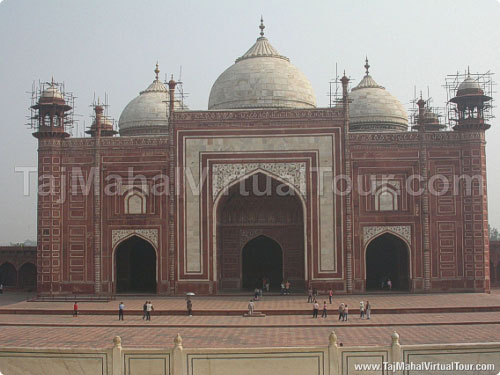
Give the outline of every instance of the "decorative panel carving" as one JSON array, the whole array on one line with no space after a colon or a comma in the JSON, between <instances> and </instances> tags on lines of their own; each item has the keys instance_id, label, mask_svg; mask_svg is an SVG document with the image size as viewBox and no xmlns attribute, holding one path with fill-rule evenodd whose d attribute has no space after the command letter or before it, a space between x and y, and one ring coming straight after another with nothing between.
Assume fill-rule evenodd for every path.
<instances>
[{"instance_id":1,"label":"decorative panel carving","mask_svg":"<svg viewBox=\"0 0 500 375\"><path fill-rule=\"evenodd\" d=\"M306 162L301 162L267 163L248 163L226 164L214 164L212 167L212 192L214 201L220 192L225 189L233 182L246 175L259 170L267 171L276 176L289 183L297 189L305 200L307 198L306 189Z\"/></svg>"},{"instance_id":2,"label":"decorative panel carving","mask_svg":"<svg viewBox=\"0 0 500 375\"><path fill-rule=\"evenodd\" d=\"M116 244L120 242L123 239L135 234L148 240L158 249L158 229L121 229L119 230L112 230L112 247L114 248Z\"/></svg>"},{"instance_id":3,"label":"decorative panel carving","mask_svg":"<svg viewBox=\"0 0 500 375\"><path fill-rule=\"evenodd\" d=\"M406 240L411 245L411 226L367 226L363 227L363 245L365 245L372 239L381 233L386 232L392 232L399 235Z\"/></svg>"}]
</instances>

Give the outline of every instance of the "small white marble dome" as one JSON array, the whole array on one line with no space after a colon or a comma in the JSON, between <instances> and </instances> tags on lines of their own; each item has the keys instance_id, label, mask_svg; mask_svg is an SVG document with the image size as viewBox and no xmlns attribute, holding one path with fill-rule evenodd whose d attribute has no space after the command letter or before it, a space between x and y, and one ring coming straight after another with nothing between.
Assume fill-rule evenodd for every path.
<instances>
[{"instance_id":1,"label":"small white marble dome","mask_svg":"<svg viewBox=\"0 0 500 375\"><path fill-rule=\"evenodd\" d=\"M349 107L350 125L350 131L379 132L408 131L408 116L406 110L399 100L390 94L384 87L377 84L369 74L369 70L368 60L365 62L366 74L359 84L351 90L350 97L351 102Z\"/></svg>"},{"instance_id":2,"label":"small white marble dome","mask_svg":"<svg viewBox=\"0 0 500 375\"><path fill-rule=\"evenodd\" d=\"M138 135L166 135L168 132L168 109L169 95L168 88L158 78L159 74L158 63L155 70L156 78L145 90L140 92L140 95L129 102L122 112L119 119L119 131L121 136ZM177 99L174 104L175 110L187 110L187 106L182 105Z\"/></svg>"},{"instance_id":3,"label":"small white marble dome","mask_svg":"<svg viewBox=\"0 0 500 375\"><path fill-rule=\"evenodd\" d=\"M54 79L52 79L52 81L46 89L41 93L40 98L41 100L45 100L45 101L53 99L64 99L63 95L59 89L54 81Z\"/></svg>"},{"instance_id":4,"label":"small white marble dome","mask_svg":"<svg viewBox=\"0 0 500 375\"><path fill-rule=\"evenodd\" d=\"M231 66L220 75L213 85L210 93L208 110L229 109L283 108L314 108L316 104L315 94L309 81L301 71L291 64L288 58L280 55L264 36L263 30L264 26L261 18L261 35L253 46Z\"/></svg>"},{"instance_id":5,"label":"small white marble dome","mask_svg":"<svg viewBox=\"0 0 500 375\"><path fill-rule=\"evenodd\" d=\"M481 87L477 80L473 79L469 74L465 79L465 80L461 82L459 86L457 91L467 90L471 89L476 90L481 90Z\"/></svg>"},{"instance_id":6,"label":"small white marble dome","mask_svg":"<svg viewBox=\"0 0 500 375\"><path fill-rule=\"evenodd\" d=\"M140 92L140 95L129 102L122 112L119 119L119 129L120 135L136 135L159 134L167 134L168 128L168 90L164 84L158 79L159 71L157 64L155 71L156 75L156 79L150 84L146 90Z\"/></svg>"}]
</instances>

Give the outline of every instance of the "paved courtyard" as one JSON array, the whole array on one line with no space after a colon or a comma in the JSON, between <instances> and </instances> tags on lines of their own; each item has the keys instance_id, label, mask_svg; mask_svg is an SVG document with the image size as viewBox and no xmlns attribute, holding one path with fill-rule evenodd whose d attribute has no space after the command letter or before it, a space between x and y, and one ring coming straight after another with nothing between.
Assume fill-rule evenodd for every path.
<instances>
[{"instance_id":1,"label":"paved courtyard","mask_svg":"<svg viewBox=\"0 0 500 375\"><path fill-rule=\"evenodd\" d=\"M0 345L4 347L111 347L114 335L122 336L123 347L142 347L163 348L172 346L174 337L179 331L185 347L224 347L327 346L329 333L334 330L344 346L390 344L390 334L395 330L400 334L402 343L410 344L500 342L500 292L497 288L490 294L375 295L335 296L333 305L328 304L329 318L312 319L311 314L312 305L306 302L307 296L266 296L256 304L258 310L274 312L263 318L244 318L238 313L244 311L250 297L238 296L194 297L194 316L179 315L185 310L185 300L181 297L123 297L126 308L125 321L118 321L116 311L119 300L107 302L79 302L81 315L76 319L71 316L73 302L32 302L22 301L27 295L4 294L0 298ZM369 299L375 309L371 320L360 320L359 315L359 301ZM152 300L156 310L153 314L151 322L142 321L142 304L146 298ZM351 308L348 322L340 322L336 313L339 302L347 303ZM415 313L411 311L424 307L437 308L439 312ZM462 312L463 307L482 307L482 312ZM393 309L398 313L376 313L377 309ZM225 315L232 310L233 315ZM320 297L321 302L327 298Z\"/></svg>"}]
</instances>

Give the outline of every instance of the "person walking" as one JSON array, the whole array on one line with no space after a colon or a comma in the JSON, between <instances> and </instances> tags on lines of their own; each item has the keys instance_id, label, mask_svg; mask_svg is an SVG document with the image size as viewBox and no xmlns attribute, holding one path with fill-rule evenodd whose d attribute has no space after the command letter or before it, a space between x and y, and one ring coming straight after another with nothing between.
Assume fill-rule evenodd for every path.
<instances>
[{"instance_id":1,"label":"person walking","mask_svg":"<svg viewBox=\"0 0 500 375\"><path fill-rule=\"evenodd\" d=\"M312 287L309 287L308 292L308 301L306 302L311 303L313 300L313 291Z\"/></svg>"},{"instance_id":2,"label":"person walking","mask_svg":"<svg viewBox=\"0 0 500 375\"><path fill-rule=\"evenodd\" d=\"M119 320L124 320L124 310L125 306L123 302L120 302L119 307Z\"/></svg>"},{"instance_id":3,"label":"person walking","mask_svg":"<svg viewBox=\"0 0 500 375\"><path fill-rule=\"evenodd\" d=\"M150 321L151 319L151 312L155 310L154 309L153 305L151 301L148 301L146 305L146 320Z\"/></svg>"},{"instance_id":4,"label":"person walking","mask_svg":"<svg viewBox=\"0 0 500 375\"><path fill-rule=\"evenodd\" d=\"M280 285L280 294L283 295L284 295L285 291L285 285L283 281L282 281Z\"/></svg>"},{"instance_id":5,"label":"person walking","mask_svg":"<svg viewBox=\"0 0 500 375\"><path fill-rule=\"evenodd\" d=\"M192 316L192 302L188 297L187 302L187 312L188 316Z\"/></svg>"},{"instance_id":6,"label":"person walking","mask_svg":"<svg viewBox=\"0 0 500 375\"><path fill-rule=\"evenodd\" d=\"M360 301L360 318L363 319L364 319L365 313L365 309L364 302L362 301Z\"/></svg>"},{"instance_id":7,"label":"person walking","mask_svg":"<svg viewBox=\"0 0 500 375\"><path fill-rule=\"evenodd\" d=\"M324 301L322 314L322 318L327 318L327 305L326 301Z\"/></svg>"},{"instance_id":8,"label":"person walking","mask_svg":"<svg viewBox=\"0 0 500 375\"><path fill-rule=\"evenodd\" d=\"M268 278L266 278L266 281L265 286L266 292L269 292L270 288L270 279Z\"/></svg>"},{"instance_id":9,"label":"person walking","mask_svg":"<svg viewBox=\"0 0 500 375\"><path fill-rule=\"evenodd\" d=\"M368 320L370 319L371 311L371 306L368 300L366 302L365 308L366 312L366 316Z\"/></svg>"},{"instance_id":10,"label":"person walking","mask_svg":"<svg viewBox=\"0 0 500 375\"><path fill-rule=\"evenodd\" d=\"M285 284L285 290L287 295L291 294L290 293L290 289L291 283L287 280Z\"/></svg>"},{"instance_id":11,"label":"person walking","mask_svg":"<svg viewBox=\"0 0 500 375\"><path fill-rule=\"evenodd\" d=\"M73 317L78 317L78 304L75 300L73 308Z\"/></svg>"},{"instance_id":12,"label":"person walking","mask_svg":"<svg viewBox=\"0 0 500 375\"><path fill-rule=\"evenodd\" d=\"M315 288L313 288L313 295L314 299L317 299L318 295L318 290Z\"/></svg>"},{"instance_id":13,"label":"person walking","mask_svg":"<svg viewBox=\"0 0 500 375\"><path fill-rule=\"evenodd\" d=\"M391 291L392 289L392 282L390 278L387 280L387 285L389 290Z\"/></svg>"},{"instance_id":14,"label":"person walking","mask_svg":"<svg viewBox=\"0 0 500 375\"><path fill-rule=\"evenodd\" d=\"M315 300L313 307L313 318L317 318L318 316L319 308L319 304Z\"/></svg>"},{"instance_id":15,"label":"person walking","mask_svg":"<svg viewBox=\"0 0 500 375\"><path fill-rule=\"evenodd\" d=\"M344 319L342 320L347 321L348 319L348 314L349 310L348 309L348 305L346 304L344 308L344 315L343 313Z\"/></svg>"},{"instance_id":16,"label":"person walking","mask_svg":"<svg viewBox=\"0 0 500 375\"><path fill-rule=\"evenodd\" d=\"M339 320L343 320L344 316L344 311L345 307L344 303L341 303L339 306Z\"/></svg>"},{"instance_id":17,"label":"person walking","mask_svg":"<svg viewBox=\"0 0 500 375\"><path fill-rule=\"evenodd\" d=\"M332 304L333 298L333 290L331 287L329 290L329 303Z\"/></svg>"},{"instance_id":18,"label":"person walking","mask_svg":"<svg viewBox=\"0 0 500 375\"><path fill-rule=\"evenodd\" d=\"M145 320L147 315L147 302L149 301L145 301L143 305L143 315L142 319Z\"/></svg>"},{"instance_id":19,"label":"person walking","mask_svg":"<svg viewBox=\"0 0 500 375\"><path fill-rule=\"evenodd\" d=\"M3 294L3 283L0 283L0 294Z\"/></svg>"},{"instance_id":20,"label":"person walking","mask_svg":"<svg viewBox=\"0 0 500 375\"><path fill-rule=\"evenodd\" d=\"M259 290L260 289L256 288L254 290L254 300L258 300L259 298Z\"/></svg>"},{"instance_id":21,"label":"person walking","mask_svg":"<svg viewBox=\"0 0 500 375\"><path fill-rule=\"evenodd\" d=\"M251 315L253 314L254 310L254 300L252 299L250 299L250 301L248 305L248 314Z\"/></svg>"}]
</instances>

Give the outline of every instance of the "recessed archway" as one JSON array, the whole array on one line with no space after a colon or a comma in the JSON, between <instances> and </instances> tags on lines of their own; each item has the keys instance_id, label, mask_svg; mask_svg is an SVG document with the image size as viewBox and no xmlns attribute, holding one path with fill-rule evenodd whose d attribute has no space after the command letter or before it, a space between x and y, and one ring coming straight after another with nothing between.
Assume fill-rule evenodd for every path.
<instances>
[{"instance_id":1,"label":"recessed archway","mask_svg":"<svg viewBox=\"0 0 500 375\"><path fill-rule=\"evenodd\" d=\"M4 262L0 267L0 283L1 283L5 286L9 286L16 287L17 285L17 272L15 268L11 263L7 262Z\"/></svg>"},{"instance_id":2,"label":"recessed archway","mask_svg":"<svg viewBox=\"0 0 500 375\"><path fill-rule=\"evenodd\" d=\"M157 258L155 249L149 242L137 236L133 236L120 243L117 247L115 252L116 278L116 293L156 293L157 287L156 268L157 270L156 262Z\"/></svg>"},{"instance_id":3,"label":"recessed archway","mask_svg":"<svg viewBox=\"0 0 500 375\"><path fill-rule=\"evenodd\" d=\"M247 276L248 272L242 272L250 268L243 265L245 254L251 253L243 250L251 239L262 236L270 241L278 242L281 256L280 276L260 275L260 286L262 286L262 278L268 276L273 279L270 283L279 285L284 280L290 281L294 289L305 288L305 246L304 205L300 193L291 185L263 172L259 171L233 184L219 199L217 205L217 268L219 284L219 289L230 289L255 288L254 281L248 280L257 276ZM276 248L271 242L267 242L266 248ZM256 241L265 241L261 238Z\"/></svg>"},{"instance_id":4,"label":"recessed archway","mask_svg":"<svg viewBox=\"0 0 500 375\"><path fill-rule=\"evenodd\" d=\"M283 279L283 253L281 247L276 241L264 235L260 235L247 243L242 250L242 285L244 289L253 289L257 287L262 287L262 282L263 278L269 278L271 289L278 289Z\"/></svg>"},{"instance_id":5,"label":"recessed archway","mask_svg":"<svg viewBox=\"0 0 500 375\"><path fill-rule=\"evenodd\" d=\"M387 280L391 280L392 286L392 290L408 291L410 288L410 263L408 246L404 240L390 233L384 233L371 241L366 248L366 290L388 290Z\"/></svg>"},{"instance_id":6,"label":"recessed archway","mask_svg":"<svg viewBox=\"0 0 500 375\"><path fill-rule=\"evenodd\" d=\"M36 286L36 281L37 275L36 266L32 263L28 262L28 263L23 264L19 270L18 274L19 284L19 288L33 290Z\"/></svg>"}]
</instances>

